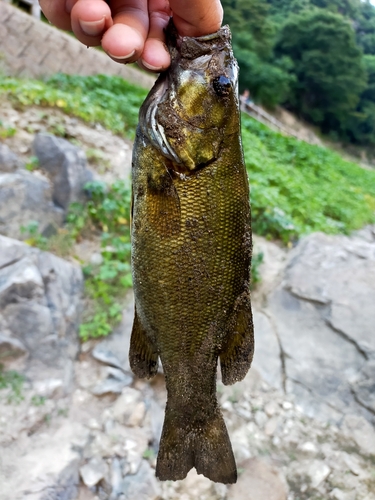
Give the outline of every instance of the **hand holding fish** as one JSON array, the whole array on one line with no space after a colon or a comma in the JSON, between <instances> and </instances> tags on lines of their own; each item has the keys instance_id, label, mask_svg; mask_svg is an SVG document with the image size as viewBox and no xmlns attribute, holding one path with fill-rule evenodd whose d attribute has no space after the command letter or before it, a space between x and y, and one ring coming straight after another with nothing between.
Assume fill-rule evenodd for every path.
<instances>
[{"instance_id":1,"label":"hand holding fish","mask_svg":"<svg viewBox=\"0 0 375 500\"><path fill-rule=\"evenodd\" d=\"M51 23L61 29L72 30L78 39L87 46L96 46L101 45L107 54L113 59L121 63L131 63L137 61L140 65L149 70L159 72L168 68L170 64L170 55L166 48L164 30L168 23L169 19L173 14L174 23L181 36L203 36L217 31L221 25L223 14L220 0L67 0L39 0L42 10Z\"/></svg>"}]
</instances>

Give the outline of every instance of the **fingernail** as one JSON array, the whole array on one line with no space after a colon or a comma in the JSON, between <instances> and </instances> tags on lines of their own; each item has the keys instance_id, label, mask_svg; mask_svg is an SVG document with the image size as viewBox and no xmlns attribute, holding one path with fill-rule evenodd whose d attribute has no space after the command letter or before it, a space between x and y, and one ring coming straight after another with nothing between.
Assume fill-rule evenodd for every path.
<instances>
[{"instance_id":1,"label":"fingernail","mask_svg":"<svg viewBox=\"0 0 375 500\"><path fill-rule=\"evenodd\" d=\"M80 20L79 23L82 30L86 35L91 36L96 36L100 35L103 31L105 24L105 16L101 19L102 20L89 22Z\"/></svg>"},{"instance_id":2,"label":"fingernail","mask_svg":"<svg viewBox=\"0 0 375 500\"><path fill-rule=\"evenodd\" d=\"M130 53L128 54L123 56L115 55L109 52L106 52L113 58L119 60L126 60L131 58L135 53L135 49Z\"/></svg>"},{"instance_id":3,"label":"fingernail","mask_svg":"<svg viewBox=\"0 0 375 500\"><path fill-rule=\"evenodd\" d=\"M143 66L151 71L158 71L158 72L162 71L162 69L164 68L160 67L153 66L147 63L143 60L142 59L142 64Z\"/></svg>"}]
</instances>

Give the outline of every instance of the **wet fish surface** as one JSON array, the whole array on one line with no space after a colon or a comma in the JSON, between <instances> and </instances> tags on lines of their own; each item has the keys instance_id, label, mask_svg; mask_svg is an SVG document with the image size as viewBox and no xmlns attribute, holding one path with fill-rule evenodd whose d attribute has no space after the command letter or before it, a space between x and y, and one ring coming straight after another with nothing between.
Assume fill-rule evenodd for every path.
<instances>
[{"instance_id":1,"label":"wet fish surface","mask_svg":"<svg viewBox=\"0 0 375 500\"><path fill-rule=\"evenodd\" d=\"M237 84L238 68L232 52L230 29L226 27L211 35L195 38L179 37L171 22L166 33L172 61L170 69L159 77L140 110L140 119L133 151L132 267L135 298L135 314L129 354L131 367L137 377L150 378L157 374L159 357L164 371L168 397L155 475L161 480L182 480L192 467L213 481L233 484L237 478L236 464L228 434L216 397L216 376L219 357L223 384L231 384L244 378L251 364L254 346L249 284L249 276L252 251L248 181L242 152Z\"/></svg>"}]
</instances>

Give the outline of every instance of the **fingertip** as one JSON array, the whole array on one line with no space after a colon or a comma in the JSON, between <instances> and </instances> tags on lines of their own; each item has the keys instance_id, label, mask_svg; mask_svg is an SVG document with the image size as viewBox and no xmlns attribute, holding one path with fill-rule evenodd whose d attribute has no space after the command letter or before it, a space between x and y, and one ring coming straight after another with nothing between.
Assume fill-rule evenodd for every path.
<instances>
[{"instance_id":1,"label":"fingertip","mask_svg":"<svg viewBox=\"0 0 375 500\"><path fill-rule=\"evenodd\" d=\"M122 23L115 24L104 33L101 43L103 50L113 59L119 62L125 62L127 63L134 62L139 58L142 53L144 45L144 39L138 31Z\"/></svg>"},{"instance_id":2,"label":"fingertip","mask_svg":"<svg viewBox=\"0 0 375 500\"><path fill-rule=\"evenodd\" d=\"M76 37L83 43L90 46L100 45L103 33L113 24L111 16L111 12L109 6L101 0L79 0L72 6L71 13L71 22L73 31Z\"/></svg>"},{"instance_id":3,"label":"fingertip","mask_svg":"<svg viewBox=\"0 0 375 500\"><path fill-rule=\"evenodd\" d=\"M141 66L150 71L155 72L160 72L166 70L170 66L171 60L170 55L165 45L161 40L149 38L146 41L143 52L139 61Z\"/></svg>"}]
</instances>

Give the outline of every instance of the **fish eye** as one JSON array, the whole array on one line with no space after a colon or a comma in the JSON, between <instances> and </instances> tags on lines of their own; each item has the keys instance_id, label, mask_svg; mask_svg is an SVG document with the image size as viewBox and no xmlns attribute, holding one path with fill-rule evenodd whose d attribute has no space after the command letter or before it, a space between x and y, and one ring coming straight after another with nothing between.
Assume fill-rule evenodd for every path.
<instances>
[{"instance_id":1,"label":"fish eye","mask_svg":"<svg viewBox=\"0 0 375 500\"><path fill-rule=\"evenodd\" d=\"M220 97L228 96L230 92L231 84L230 80L226 77L226 76L222 75L215 78L214 77L213 83L213 87L216 94Z\"/></svg>"}]
</instances>

